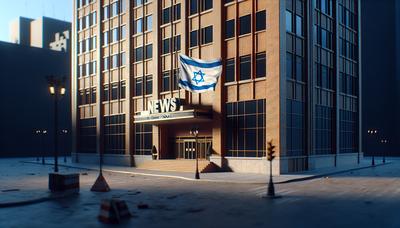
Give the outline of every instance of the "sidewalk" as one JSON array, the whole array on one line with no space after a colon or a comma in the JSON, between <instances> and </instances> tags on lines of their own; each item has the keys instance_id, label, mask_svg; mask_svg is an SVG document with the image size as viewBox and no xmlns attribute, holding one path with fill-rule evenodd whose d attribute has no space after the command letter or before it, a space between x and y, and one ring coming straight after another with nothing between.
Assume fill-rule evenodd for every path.
<instances>
[{"instance_id":1,"label":"sidewalk","mask_svg":"<svg viewBox=\"0 0 400 228\"><path fill-rule=\"evenodd\" d=\"M103 165L103 171L106 172L133 175L151 176L158 177L180 179L189 181L206 182L226 183L249 184L267 184L270 177L264 174L241 173L227 172L205 173L200 173L200 180L194 179L194 173L160 171L139 169L132 167L117 166ZM359 165L346 166L335 168L320 169L316 171L310 171L293 174L287 174L278 176L274 176L274 183L278 184L282 184L301 181L333 175L372 167L370 159L363 159ZM64 167L87 170L94 171L99 171L98 165L77 163L72 163L69 158L66 164L59 159L59 166ZM55 160L48 159L46 161L46 165L53 165ZM41 164L41 162L31 161L21 161L24 162L34 164ZM378 166L392 163L389 161L383 164L379 161L375 165Z\"/></svg>"}]
</instances>

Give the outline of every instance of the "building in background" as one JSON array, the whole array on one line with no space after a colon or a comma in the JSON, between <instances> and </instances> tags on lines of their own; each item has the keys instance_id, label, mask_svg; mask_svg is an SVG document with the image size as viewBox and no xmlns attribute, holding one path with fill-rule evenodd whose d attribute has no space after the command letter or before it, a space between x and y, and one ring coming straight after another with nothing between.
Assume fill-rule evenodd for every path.
<instances>
[{"instance_id":1,"label":"building in background","mask_svg":"<svg viewBox=\"0 0 400 228\"><path fill-rule=\"evenodd\" d=\"M41 17L37 19L32 19L20 17L10 23L10 42L13 43L29 46L48 49L69 51L70 47L68 46L70 37L71 23L51 18L45 17Z\"/></svg>"},{"instance_id":2,"label":"building in background","mask_svg":"<svg viewBox=\"0 0 400 228\"><path fill-rule=\"evenodd\" d=\"M250 0L245 1L179 0L92 1L78 0L74 2L74 13L72 45L72 116L74 133L73 156L76 161L97 163L99 154L104 154L104 162L111 164L133 165L142 168L170 170L192 171L196 153L201 158L201 171L208 171L216 167L237 172L252 173L269 173L269 164L265 157L267 142L271 140L277 147L277 158L272 169L275 174L296 172L356 163L362 156L360 138L361 71L359 56L359 32L360 0L282 0L278 1ZM202 94L193 94L178 88L178 62L180 53L200 59L222 58L224 63L223 72L215 91ZM195 138L189 131L194 128L199 128L198 143L196 148Z\"/></svg>"},{"instance_id":3,"label":"building in background","mask_svg":"<svg viewBox=\"0 0 400 228\"><path fill-rule=\"evenodd\" d=\"M30 46L30 30L31 32L30 26L33 19L21 17L18 17L10 23L9 41L12 43L24 45Z\"/></svg>"},{"instance_id":4,"label":"building in background","mask_svg":"<svg viewBox=\"0 0 400 228\"><path fill-rule=\"evenodd\" d=\"M70 55L68 51L70 44L70 39L61 39L59 34L69 34L70 27L64 25L69 23L43 17L43 21L54 22L51 26L44 22L42 35L35 36L39 40L43 40L41 48L34 47L32 37L33 31L31 30L33 21L31 19L19 18L12 26L10 37L16 37L10 41L14 43L0 42L0 78L4 86L0 91L0 100L3 105L0 115L0 157L31 156L53 155L54 129L54 102L49 92L46 76L52 75L66 77L66 94L59 105L59 126L60 130L59 137L59 154L65 154L70 153L71 127L70 108ZM37 130L46 130L48 134L36 134ZM61 134L63 129L67 130L69 134ZM56 24L61 25L58 30Z\"/></svg>"},{"instance_id":5,"label":"building in background","mask_svg":"<svg viewBox=\"0 0 400 228\"><path fill-rule=\"evenodd\" d=\"M362 9L362 27L361 32L363 37L362 46L363 91L368 91L363 93L363 133L362 131L363 138L364 152L369 155L376 154L374 155L400 156L400 118L399 120L400 112L400 2L396 0L383 0L379 1L369 0L363 0ZM368 130L377 130L378 134L374 135L368 134ZM386 139L389 143L384 143Z\"/></svg>"}]
</instances>

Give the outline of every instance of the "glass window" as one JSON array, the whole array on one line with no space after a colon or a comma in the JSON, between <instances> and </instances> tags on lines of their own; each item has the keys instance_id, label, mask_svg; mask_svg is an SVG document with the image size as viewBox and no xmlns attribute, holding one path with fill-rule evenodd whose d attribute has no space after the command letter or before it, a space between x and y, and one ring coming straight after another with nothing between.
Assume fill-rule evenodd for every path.
<instances>
[{"instance_id":1,"label":"glass window","mask_svg":"<svg viewBox=\"0 0 400 228\"><path fill-rule=\"evenodd\" d=\"M111 95L111 100L115 100L118 99L118 83L114 83L112 84Z\"/></svg>"},{"instance_id":2,"label":"glass window","mask_svg":"<svg viewBox=\"0 0 400 228\"><path fill-rule=\"evenodd\" d=\"M286 53L286 72L287 78L291 79L292 77L293 79L293 57L291 53Z\"/></svg>"},{"instance_id":3,"label":"glass window","mask_svg":"<svg viewBox=\"0 0 400 228\"><path fill-rule=\"evenodd\" d=\"M233 57L232 59L228 59L226 62L226 77L225 82L231 82L235 81L235 60Z\"/></svg>"},{"instance_id":4,"label":"glass window","mask_svg":"<svg viewBox=\"0 0 400 228\"><path fill-rule=\"evenodd\" d=\"M146 16L146 31L152 31L152 15L148 16Z\"/></svg>"},{"instance_id":5,"label":"glass window","mask_svg":"<svg viewBox=\"0 0 400 228\"><path fill-rule=\"evenodd\" d=\"M104 58L104 63L103 61L104 67L103 65L104 69L104 70L108 70L109 68L109 57L105 57L107 58Z\"/></svg>"},{"instance_id":6,"label":"glass window","mask_svg":"<svg viewBox=\"0 0 400 228\"><path fill-rule=\"evenodd\" d=\"M140 78L135 78L135 88L134 95L137 96L141 96L143 94L142 91L143 82L142 77L138 77Z\"/></svg>"},{"instance_id":7,"label":"glass window","mask_svg":"<svg viewBox=\"0 0 400 228\"><path fill-rule=\"evenodd\" d=\"M111 61L112 68L114 68L118 67L119 62L117 61L119 61L118 56L118 54L114 55L112 57L112 63Z\"/></svg>"},{"instance_id":8,"label":"glass window","mask_svg":"<svg viewBox=\"0 0 400 228\"><path fill-rule=\"evenodd\" d=\"M296 56L296 80L299 81L304 81L303 78L303 58L299 56Z\"/></svg>"},{"instance_id":9,"label":"glass window","mask_svg":"<svg viewBox=\"0 0 400 228\"><path fill-rule=\"evenodd\" d=\"M143 1L142 3L142 0L134 0L134 7L136 7L142 5Z\"/></svg>"},{"instance_id":10,"label":"glass window","mask_svg":"<svg viewBox=\"0 0 400 228\"><path fill-rule=\"evenodd\" d=\"M247 16L243 16L239 18L239 23L240 21L239 28L240 28L239 31L239 35L247 34L251 32L251 15L245 15Z\"/></svg>"},{"instance_id":11,"label":"glass window","mask_svg":"<svg viewBox=\"0 0 400 228\"><path fill-rule=\"evenodd\" d=\"M112 42L115 42L119 40L119 33L118 28L116 28L112 30Z\"/></svg>"},{"instance_id":12,"label":"glass window","mask_svg":"<svg viewBox=\"0 0 400 228\"><path fill-rule=\"evenodd\" d=\"M179 20L181 17L181 4L176 4L178 5L174 5L174 13L173 17L174 16L173 20L176 21L174 20Z\"/></svg>"},{"instance_id":13,"label":"glass window","mask_svg":"<svg viewBox=\"0 0 400 228\"><path fill-rule=\"evenodd\" d=\"M116 2L112 4L112 11L110 17L112 17L118 15L119 11L118 13L118 6L117 2Z\"/></svg>"},{"instance_id":14,"label":"glass window","mask_svg":"<svg viewBox=\"0 0 400 228\"><path fill-rule=\"evenodd\" d=\"M169 91L170 89L170 74L167 70L167 72L163 72L162 77L162 89L163 93L165 91Z\"/></svg>"},{"instance_id":15,"label":"glass window","mask_svg":"<svg viewBox=\"0 0 400 228\"><path fill-rule=\"evenodd\" d=\"M209 26L207 27L202 29L202 44L205 44L213 42L213 26Z\"/></svg>"},{"instance_id":16,"label":"glass window","mask_svg":"<svg viewBox=\"0 0 400 228\"><path fill-rule=\"evenodd\" d=\"M296 34L299 36L303 36L303 20L301 16L296 15Z\"/></svg>"},{"instance_id":17,"label":"glass window","mask_svg":"<svg viewBox=\"0 0 400 228\"><path fill-rule=\"evenodd\" d=\"M260 53L257 53L256 58L256 78L263 77L267 76L266 75L266 53L264 52Z\"/></svg>"},{"instance_id":18,"label":"glass window","mask_svg":"<svg viewBox=\"0 0 400 228\"><path fill-rule=\"evenodd\" d=\"M213 8L213 0L203 0L201 1L202 7L202 11L205 11Z\"/></svg>"},{"instance_id":19,"label":"glass window","mask_svg":"<svg viewBox=\"0 0 400 228\"><path fill-rule=\"evenodd\" d=\"M120 84L120 99L125 99L126 97L126 83L125 81L121 81Z\"/></svg>"},{"instance_id":20,"label":"glass window","mask_svg":"<svg viewBox=\"0 0 400 228\"><path fill-rule=\"evenodd\" d=\"M143 47L137 47L139 48L135 48L135 62L142 61L143 59Z\"/></svg>"},{"instance_id":21,"label":"glass window","mask_svg":"<svg viewBox=\"0 0 400 228\"><path fill-rule=\"evenodd\" d=\"M241 56L240 59L240 80L244 80L251 79L251 56L249 55L245 55L247 56Z\"/></svg>"},{"instance_id":22,"label":"glass window","mask_svg":"<svg viewBox=\"0 0 400 228\"><path fill-rule=\"evenodd\" d=\"M152 75L148 75L147 77L146 75L146 89L145 87L146 93L147 95L152 94L153 90L152 92L152 86L153 88L152 84L153 82Z\"/></svg>"},{"instance_id":23,"label":"glass window","mask_svg":"<svg viewBox=\"0 0 400 228\"><path fill-rule=\"evenodd\" d=\"M120 0L120 12L123 13L126 11L126 5L125 1L127 0Z\"/></svg>"},{"instance_id":24,"label":"glass window","mask_svg":"<svg viewBox=\"0 0 400 228\"><path fill-rule=\"evenodd\" d=\"M103 15L104 19L108 19L109 17L109 5L108 5L104 7L103 10Z\"/></svg>"},{"instance_id":25,"label":"glass window","mask_svg":"<svg viewBox=\"0 0 400 228\"><path fill-rule=\"evenodd\" d=\"M266 29L266 12L265 10L263 11L257 12L256 15L256 31L260 31Z\"/></svg>"},{"instance_id":26,"label":"glass window","mask_svg":"<svg viewBox=\"0 0 400 228\"><path fill-rule=\"evenodd\" d=\"M135 21L134 34L141 33L143 32L143 19L141 18Z\"/></svg>"},{"instance_id":27,"label":"glass window","mask_svg":"<svg viewBox=\"0 0 400 228\"><path fill-rule=\"evenodd\" d=\"M235 20L233 19L231 20L229 20L225 22L226 31L225 32L225 38L230 38L235 36Z\"/></svg>"},{"instance_id":28,"label":"glass window","mask_svg":"<svg viewBox=\"0 0 400 228\"><path fill-rule=\"evenodd\" d=\"M195 31L191 31L190 34L190 47L193 47L198 45L198 41L197 40L198 36L197 34L197 30L193 30Z\"/></svg>"},{"instance_id":29,"label":"glass window","mask_svg":"<svg viewBox=\"0 0 400 228\"><path fill-rule=\"evenodd\" d=\"M194 14L198 12L198 6L197 1L199 0L190 0L190 15Z\"/></svg>"},{"instance_id":30,"label":"glass window","mask_svg":"<svg viewBox=\"0 0 400 228\"><path fill-rule=\"evenodd\" d=\"M174 90L178 90L179 88L179 69L175 69L174 71L173 69L173 75L174 73L173 80L173 88Z\"/></svg>"},{"instance_id":31,"label":"glass window","mask_svg":"<svg viewBox=\"0 0 400 228\"><path fill-rule=\"evenodd\" d=\"M121 39L127 38L126 37L126 26L124 25L122 26L121 27L121 33L120 31L121 35Z\"/></svg>"},{"instance_id":32,"label":"glass window","mask_svg":"<svg viewBox=\"0 0 400 228\"><path fill-rule=\"evenodd\" d=\"M181 36L179 35L175 37L174 38L174 51L179 51L181 48Z\"/></svg>"},{"instance_id":33,"label":"glass window","mask_svg":"<svg viewBox=\"0 0 400 228\"><path fill-rule=\"evenodd\" d=\"M107 31L103 33L103 45L105 45L109 43L108 34L110 32Z\"/></svg>"},{"instance_id":34,"label":"glass window","mask_svg":"<svg viewBox=\"0 0 400 228\"><path fill-rule=\"evenodd\" d=\"M162 15L162 24L165 24L170 22L171 20L171 8L165 8L164 10L163 8Z\"/></svg>"},{"instance_id":35,"label":"glass window","mask_svg":"<svg viewBox=\"0 0 400 228\"><path fill-rule=\"evenodd\" d=\"M170 38L166 38L168 39L164 39L162 42L162 54L166 54L170 52Z\"/></svg>"},{"instance_id":36,"label":"glass window","mask_svg":"<svg viewBox=\"0 0 400 228\"><path fill-rule=\"evenodd\" d=\"M289 32L293 32L292 25L292 13L290 11L286 11L286 31Z\"/></svg>"},{"instance_id":37,"label":"glass window","mask_svg":"<svg viewBox=\"0 0 400 228\"><path fill-rule=\"evenodd\" d=\"M152 44L148 44L147 46L146 44L146 54L145 58L148 59L152 58Z\"/></svg>"},{"instance_id":38,"label":"glass window","mask_svg":"<svg viewBox=\"0 0 400 228\"><path fill-rule=\"evenodd\" d=\"M96 87L92 88L91 92L92 90L91 97L91 103L96 103Z\"/></svg>"},{"instance_id":39,"label":"glass window","mask_svg":"<svg viewBox=\"0 0 400 228\"><path fill-rule=\"evenodd\" d=\"M126 62L126 53L124 52L120 54L120 66L125 66Z\"/></svg>"},{"instance_id":40,"label":"glass window","mask_svg":"<svg viewBox=\"0 0 400 228\"><path fill-rule=\"evenodd\" d=\"M242 157L264 157L266 150L265 132L266 128L264 118L265 120L265 99L260 100L256 100L240 102L228 103L226 104L227 114L226 120L227 130L226 138L227 146L227 156Z\"/></svg>"}]
</instances>

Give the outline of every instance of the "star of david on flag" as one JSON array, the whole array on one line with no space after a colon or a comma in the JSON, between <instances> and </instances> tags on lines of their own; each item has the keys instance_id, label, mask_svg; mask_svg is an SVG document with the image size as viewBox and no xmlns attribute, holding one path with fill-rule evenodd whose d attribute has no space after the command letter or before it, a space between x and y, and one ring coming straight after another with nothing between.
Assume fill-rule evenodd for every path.
<instances>
[{"instance_id":1,"label":"star of david on flag","mask_svg":"<svg viewBox=\"0 0 400 228\"><path fill-rule=\"evenodd\" d=\"M180 65L179 63L180 71L179 86L184 89L194 93L201 93L212 90L211 91L215 90L215 87L222 72L222 63L221 59L214 60L208 61L192 58L182 54L180 54Z\"/></svg>"}]
</instances>

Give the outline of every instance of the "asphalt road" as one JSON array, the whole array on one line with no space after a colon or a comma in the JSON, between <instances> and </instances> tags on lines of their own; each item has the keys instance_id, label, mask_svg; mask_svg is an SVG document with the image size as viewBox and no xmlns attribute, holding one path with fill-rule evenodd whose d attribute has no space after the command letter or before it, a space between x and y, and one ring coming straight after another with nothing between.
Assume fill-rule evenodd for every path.
<instances>
[{"instance_id":1,"label":"asphalt road","mask_svg":"<svg viewBox=\"0 0 400 228\"><path fill-rule=\"evenodd\" d=\"M88 191L98 175L94 172L81 172L81 193L67 198L18 207L0 208L0 227L101 227L105 226L97 220L101 199L114 197L125 200L133 217L119 225L123 227L325 227L400 227L400 161L395 161L391 164L319 179L286 184L276 185L276 192L283 198L271 200L260 197L265 194L267 186L262 185L207 183L162 178L116 174L104 174L112 190L107 193L95 193ZM1 159L0 164L0 200L24 195L30 197L41 194L47 190L47 173L52 169L47 166L20 163L14 159ZM149 209L137 209L139 203L147 204ZM19 191L3 192L8 189L19 189ZM77 170L63 170L72 172Z\"/></svg>"}]
</instances>

